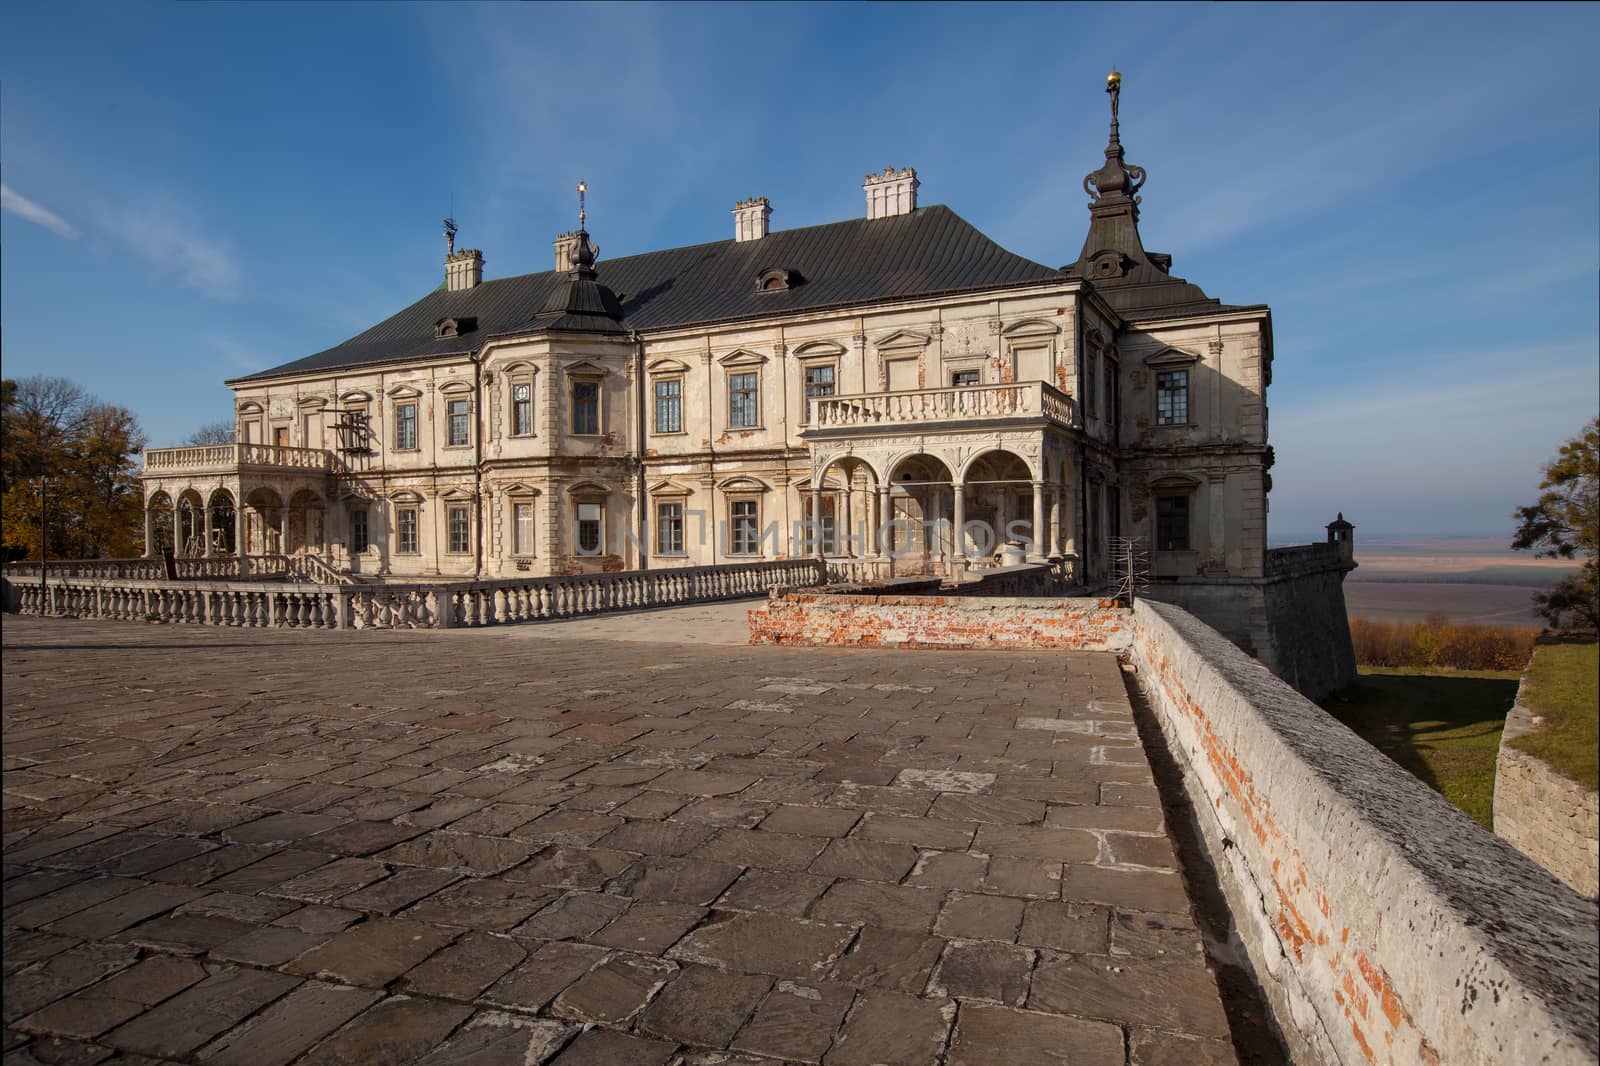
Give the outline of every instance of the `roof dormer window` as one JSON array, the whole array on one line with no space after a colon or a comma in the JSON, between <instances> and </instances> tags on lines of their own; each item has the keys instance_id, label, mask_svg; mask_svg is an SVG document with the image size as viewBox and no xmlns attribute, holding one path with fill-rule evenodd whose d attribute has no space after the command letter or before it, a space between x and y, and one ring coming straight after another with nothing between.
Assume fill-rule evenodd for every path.
<instances>
[{"instance_id":1,"label":"roof dormer window","mask_svg":"<svg viewBox=\"0 0 1600 1066\"><path fill-rule=\"evenodd\" d=\"M436 338L440 339L457 337L475 330L477 323L476 317L447 317L436 321Z\"/></svg>"},{"instance_id":2,"label":"roof dormer window","mask_svg":"<svg viewBox=\"0 0 1600 1066\"><path fill-rule=\"evenodd\" d=\"M761 272L757 279L756 285L757 291L780 291L787 290L799 284L804 280L798 271L779 268L770 268Z\"/></svg>"}]
</instances>

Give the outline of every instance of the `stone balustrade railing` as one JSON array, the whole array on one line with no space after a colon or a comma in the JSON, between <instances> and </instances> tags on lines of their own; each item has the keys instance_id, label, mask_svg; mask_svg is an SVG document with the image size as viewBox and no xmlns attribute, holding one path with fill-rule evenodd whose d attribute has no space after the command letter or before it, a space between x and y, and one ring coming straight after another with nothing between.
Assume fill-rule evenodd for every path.
<instances>
[{"instance_id":1,"label":"stone balustrade railing","mask_svg":"<svg viewBox=\"0 0 1600 1066\"><path fill-rule=\"evenodd\" d=\"M338 589L270 583L145 580L110 580L69 578L44 585L5 580L6 608L21 614L44 614L122 621L147 621L261 628L340 628L342 606Z\"/></svg>"},{"instance_id":2,"label":"stone balustrade railing","mask_svg":"<svg viewBox=\"0 0 1600 1066\"><path fill-rule=\"evenodd\" d=\"M176 575L179 580L202 579L233 579L255 577L282 577L288 573L288 561L283 555L249 555L242 558L234 556L179 556L174 559ZM104 580L136 579L161 581L166 578L165 565L160 557L78 560L51 560L46 564L49 582L65 577ZM6 564L2 570L7 577L37 581L42 573L39 561L19 561Z\"/></svg>"},{"instance_id":3,"label":"stone balustrade railing","mask_svg":"<svg viewBox=\"0 0 1600 1066\"><path fill-rule=\"evenodd\" d=\"M716 566L473 582L364 585L224 582L52 574L46 586L8 573L4 579L5 609L19 613L216 625L366 629L473 627L575 617L617 610L658 607L762 596L772 586L815 586L824 583L824 567L815 559L803 559Z\"/></svg>"},{"instance_id":4,"label":"stone balustrade railing","mask_svg":"<svg viewBox=\"0 0 1600 1066\"><path fill-rule=\"evenodd\" d=\"M236 443L223 445L212 445L148 450L144 452L144 473L149 474L232 470L247 466L323 472L333 470L334 454L326 449L300 448L261 443Z\"/></svg>"},{"instance_id":5,"label":"stone balustrade railing","mask_svg":"<svg viewBox=\"0 0 1600 1066\"><path fill-rule=\"evenodd\" d=\"M1076 425L1073 398L1042 381L848 395L813 399L809 425L815 429L893 424L1009 418L1041 418L1069 427Z\"/></svg>"}]
</instances>

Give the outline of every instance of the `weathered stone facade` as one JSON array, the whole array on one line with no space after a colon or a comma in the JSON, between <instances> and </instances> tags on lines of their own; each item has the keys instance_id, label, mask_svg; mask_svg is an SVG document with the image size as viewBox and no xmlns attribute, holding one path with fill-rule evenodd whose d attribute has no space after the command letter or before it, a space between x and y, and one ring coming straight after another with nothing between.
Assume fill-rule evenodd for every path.
<instances>
[{"instance_id":1,"label":"weathered stone facade","mask_svg":"<svg viewBox=\"0 0 1600 1066\"><path fill-rule=\"evenodd\" d=\"M943 207L918 207L914 169L867 175L865 220L769 233L770 201L739 201L733 240L598 263L585 229L557 237L555 272L483 282L483 253L449 249L445 286L379 326L328 351L233 382L240 451L177 449L148 452L144 473L153 551L311 554L335 571L392 580L487 578L695 566L825 554L864 576L933 575L960 578L973 568L1057 558L1085 589L1108 583L1115 537L1139 537L1152 547L1153 579L1218 622L1241 645L1268 656L1266 513L1270 483L1266 399L1273 356L1269 308L1224 305L1171 272L1171 256L1144 251L1137 227L1143 170L1122 160L1115 83L1106 165L1086 178L1091 224L1078 260L1058 270L1012 256Z\"/></svg>"}]
</instances>

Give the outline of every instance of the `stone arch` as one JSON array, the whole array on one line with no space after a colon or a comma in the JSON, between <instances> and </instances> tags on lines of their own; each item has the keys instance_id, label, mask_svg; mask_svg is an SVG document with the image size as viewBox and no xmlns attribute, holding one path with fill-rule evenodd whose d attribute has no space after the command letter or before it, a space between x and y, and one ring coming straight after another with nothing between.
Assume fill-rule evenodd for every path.
<instances>
[{"instance_id":1,"label":"stone arch","mask_svg":"<svg viewBox=\"0 0 1600 1066\"><path fill-rule=\"evenodd\" d=\"M303 553L320 553L325 543L325 501L318 493L308 488L301 488L292 495L288 504L288 541L285 550L287 554Z\"/></svg>"},{"instance_id":2,"label":"stone arch","mask_svg":"<svg viewBox=\"0 0 1600 1066\"><path fill-rule=\"evenodd\" d=\"M204 555L205 502L199 491L191 486L181 491L177 499L174 519L175 555Z\"/></svg>"},{"instance_id":3,"label":"stone arch","mask_svg":"<svg viewBox=\"0 0 1600 1066\"><path fill-rule=\"evenodd\" d=\"M920 451L902 453L887 464L888 476L884 483L889 491L889 511L883 518L882 549L891 559L891 571L895 576L950 575L950 561L954 554L953 527L953 465L941 455Z\"/></svg>"},{"instance_id":4,"label":"stone arch","mask_svg":"<svg viewBox=\"0 0 1600 1066\"><path fill-rule=\"evenodd\" d=\"M237 552L236 537L236 506L234 496L228 489L219 487L210 494L207 504L211 517L211 554L233 554Z\"/></svg>"},{"instance_id":5,"label":"stone arch","mask_svg":"<svg viewBox=\"0 0 1600 1066\"><path fill-rule=\"evenodd\" d=\"M148 498L146 505L146 555L153 556L175 548L175 509L171 495L165 490L158 490Z\"/></svg>"},{"instance_id":6,"label":"stone arch","mask_svg":"<svg viewBox=\"0 0 1600 1066\"><path fill-rule=\"evenodd\" d=\"M1019 561L1016 552L1007 550L1007 544L1017 543L1029 558L1041 559L1048 546L1040 522L1044 510L1042 460L1036 457L1031 463L1027 457L1002 447L986 449L969 457L961 470L961 478L964 500L962 554L994 562Z\"/></svg>"},{"instance_id":7,"label":"stone arch","mask_svg":"<svg viewBox=\"0 0 1600 1066\"><path fill-rule=\"evenodd\" d=\"M248 493L245 498L245 541L240 554L280 554L283 549L283 537L284 503L278 492L270 487L260 486Z\"/></svg>"}]
</instances>

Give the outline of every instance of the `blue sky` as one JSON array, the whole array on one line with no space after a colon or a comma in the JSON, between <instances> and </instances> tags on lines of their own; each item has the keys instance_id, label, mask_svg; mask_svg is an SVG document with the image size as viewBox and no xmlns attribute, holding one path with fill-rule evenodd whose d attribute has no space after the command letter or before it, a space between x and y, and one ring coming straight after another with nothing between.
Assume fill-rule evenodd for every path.
<instances>
[{"instance_id":1,"label":"blue sky","mask_svg":"<svg viewBox=\"0 0 1600 1066\"><path fill-rule=\"evenodd\" d=\"M0 25L0 308L5 375L62 374L137 412L153 445L171 444L232 410L222 381L326 348L412 302L442 279L439 219L453 209L465 245L483 248L490 278L548 268L551 237L573 225L572 185L590 181L590 228L606 257L728 237L735 198L769 196L777 229L860 215L862 173L891 164L918 167L923 203L946 203L1010 249L1054 266L1076 259L1087 223L1081 177L1100 163L1106 127L1105 69L1123 70L1123 131L1130 161L1148 168L1141 229L1148 247L1175 255L1175 270L1227 302L1271 304L1277 344L1269 423L1278 458L1270 518L1273 540L1317 529L1342 509L1364 536L1509 532L1511 508L1532 499L1541 466L1600 406L1600 75L1592 59L1600 6L812 5L9 5Z\"/></svg>"}]
</instances>

